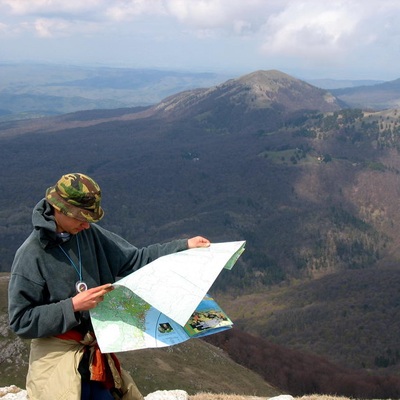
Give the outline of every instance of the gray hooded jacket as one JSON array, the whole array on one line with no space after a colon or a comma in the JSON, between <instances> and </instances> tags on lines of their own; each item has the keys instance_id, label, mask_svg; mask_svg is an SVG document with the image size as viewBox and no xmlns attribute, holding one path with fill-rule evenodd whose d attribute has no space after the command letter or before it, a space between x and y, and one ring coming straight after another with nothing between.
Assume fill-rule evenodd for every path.
<instances>
[{"instance_id":1,"label":"gray hooded jacket","mask_svg":"<svg viewBox=\"0 0 400 400\"><path fill-rule=\"evenodd\" d=\"M117 278L125 276L161 256L187 249L187 239L181 239L164 244L156 244L139 249L117 235L94 224L88 229L71 236L70 240L63 242L56 236L56 226L52 208L43 198L33 210L32 222L34 227L33 231L17 251L12 267L8 293L10 326L15 333L24 338L36 338L54 336L75 329L84 333L91 329L89 312L73 312L72 298L76 293L75 283L79 280L79 276L69 257L77 267L79 263L77 238L79 240L82 268L82 279L90 289L103 284L115 282ZM60 245L68 255L61 250Z\"/></svg>"}]
</instances>

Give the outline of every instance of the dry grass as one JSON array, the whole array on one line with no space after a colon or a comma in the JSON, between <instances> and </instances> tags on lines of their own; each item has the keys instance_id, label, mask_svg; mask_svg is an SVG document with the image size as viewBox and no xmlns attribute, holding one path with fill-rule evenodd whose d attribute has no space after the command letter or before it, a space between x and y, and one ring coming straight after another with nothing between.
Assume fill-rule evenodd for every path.
<instances>
[{"instance_id":1,"label":"dry grass","mask_svg":"<svg viewBox=\"0 0 400 400\"><path fill-rule=\"evenodd\" d=\"M189 400L264 400L268 399L267 397L247 396L241 395L221 394L199 393L193 396L189 396ZM339 397L324 395L319 395L310 395L294 398L297 400L350 400L349 398L343 397Z\"/></svg>"}]
</instances>

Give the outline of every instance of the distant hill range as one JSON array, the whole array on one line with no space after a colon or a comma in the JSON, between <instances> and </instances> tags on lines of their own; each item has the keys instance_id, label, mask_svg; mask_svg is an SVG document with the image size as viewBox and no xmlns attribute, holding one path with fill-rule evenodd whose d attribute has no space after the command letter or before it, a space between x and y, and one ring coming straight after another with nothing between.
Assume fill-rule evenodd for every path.
<instances>
[{"instance_id":1,"label":"distant hill range","mask_svg":"<svg viewBox=\"0 0 400 400\"><path fill-rule=\"evenodd\" d=\"M332 93L343 101L349 106L353 108L361 108L365 109L367 108L374 110L400 108L400 79L389 82L385 82L374 85L337 89L331 90Z\"/></svg>"},{"instance_id":2,"label":"distant hill range","mask_svg":"<svg viewBox=\"0 0 400 400\"><path fill-rule=\"evenodd\" d=\"M234 316L235 326L258 337L322 356L342 366L388 374L400 371L400 359L397 281L399 274L400 243L398 201L400 178L399 109L370 110L368 95L378 87L387 88L387 101L396 82L370 86L364 91L366 108L352 109L342 95L319 88L278 71L259 71L209 87L184 91L172 95L153 105L130 108L84 111L51 117L0 123L0 240L0 270L8 272L15 250L30 231L31 208L44 195L44 190L66 172L81 171L93 176L103 188L106 216L101 224L139 245L202 233L213 241L247 240L246 251L233 270L221 275L214 288L220 295L222 308Z\"/></svg>"},{"instance_id":3,"label":"distant hill range","mask_svg":"<svg viewBox=\"0 0 400 400\"><path fill-rule=\"evenodd\" d=\"M169 96L183 91L209 87L226 82L229 78L237 78L233 74L129 68L125 67L85 66L42 64L24 64L0 63L0 121L24 119L63 114L82 110L111 109L154 105ZM396 83L370 80L310 79L306 81L313 86L332 91L340 100L347 101L351 107L382 109L395 107L396 89L390 87ZM364 88L374 86L371 90L379 90L379 96L372 96ZM355 89L357 94L353 93L349 96L348 89ZM387 87L380 90L378 85L384 83ZM336 89L345 89L345 93L335 92ZM395 91L394 96L389 93Z\"/></svg>"},{"instance_id":4,"label":"distant hill range","mask_svg":"<svg viewBox=\"0 0 400 400\"><path fill-rule=\"evenodd\" d=\"M199 73L184 71L171 71L152 69L139 69L119 67L59 65L47 64L22 64L0 63L0 120L22 119L61 114L82 110L103 109L112 109L124 107L131 107L155 104L169 95L185 90L201 87L208 87L221 82L232 76L227 74L207 73Z\"/></svg>"},{"instance_id":5,"label":"distant hill range","mask_svg":"<svg viewBox=\"0 0 400 400\"><path fill-rule=\"evenodd\" d=\"M314 86L329 90L335 89L352 88L363 86L370 86L380 84L386 82L381 80L351 80L341 79L343 80L335 79L307 79L306 81Z\"/></svg>"}]
</instances>

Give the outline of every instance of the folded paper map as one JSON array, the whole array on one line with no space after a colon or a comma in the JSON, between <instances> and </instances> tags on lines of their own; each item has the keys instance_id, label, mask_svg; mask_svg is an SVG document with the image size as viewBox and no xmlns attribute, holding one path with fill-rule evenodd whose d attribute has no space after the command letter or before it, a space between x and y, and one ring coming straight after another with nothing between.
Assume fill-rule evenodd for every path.
<instances>
[{"instance_id":1,"label":"folded paper map","mask_svg":"<svg viewBox=\"0 0 400 400\"><path fill-rule=\"evenodd\" d=\"M231 269L244 250L245 241L237 242L213 243L207 248L195 248L161 257L115 283L115 289L106 295L104 301L90 311L92 322L99 346L103 353L169 346L180 343L193 337L199 337L232 327L232 322L208 293L215 280L224 268Z\"/></svg>"}]
</instances>

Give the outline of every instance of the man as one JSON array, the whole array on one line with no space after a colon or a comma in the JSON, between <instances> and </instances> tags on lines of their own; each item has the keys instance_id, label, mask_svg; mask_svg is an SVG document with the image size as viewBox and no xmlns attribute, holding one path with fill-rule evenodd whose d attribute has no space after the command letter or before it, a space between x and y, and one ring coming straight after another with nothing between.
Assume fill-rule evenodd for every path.
<instances>
[{"instance_id":1,"label":"man","mask_svg":"<svg viewBox=\"0 0 400 400\"><path fill-rule=\"evenodd\" d=\"M95 307L112 288L112 283L161 256L194 247L208 247L210 242L201 236L173 241L165 244L157 244L139 249L117 235L95 224L105 215L101 205L101 189L92 178L80 173L72 173L62 176L56 185L47 189L45 197L34 208L32 217L33 231L16 253L12 267L9 288L9 316L11 329L21 337L32 339L27 384L27 390L30 400L52 400L63 399L70 400L89 399L104 400L117 398L130 399L143 399L130 376L120 367L114 354L101 354L95 340L90 319L89 310Z\"/></svg>"}]
</instances>

